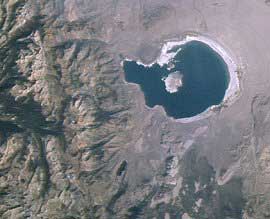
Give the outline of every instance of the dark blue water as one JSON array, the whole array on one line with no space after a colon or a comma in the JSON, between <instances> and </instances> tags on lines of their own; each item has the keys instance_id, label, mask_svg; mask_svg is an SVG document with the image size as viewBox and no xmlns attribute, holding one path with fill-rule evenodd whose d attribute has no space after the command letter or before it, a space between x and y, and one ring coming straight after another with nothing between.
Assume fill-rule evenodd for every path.
<instances>
[{"instance_id":1,"label":"dark blue water","mask_svg":"<svg viewBox=\"0 0 270 219\"><path fill-rule=\"evenodd\" d=\"M229 81L229 74L227 66L223 59L212 49L207 45L198 41L191 41L181 46L182 50L177 54L172 62L174 63L175 67L169 71L166 64L162 68L157 63L150 67L146 67L138 64L134 61L124 61L124 67L125 77L126 81L139 84L144 94L147 106L152 108L156 105L162 105L168 115L174 118L185 118L194 116L204 111L209 107L213 105L217 105L221 103L224 97ZM180 71L183 76L182 80L183 85L176 93L170 93L166 91L164 82L162 78L176 71Z\"/></svg>"}]
</instances>

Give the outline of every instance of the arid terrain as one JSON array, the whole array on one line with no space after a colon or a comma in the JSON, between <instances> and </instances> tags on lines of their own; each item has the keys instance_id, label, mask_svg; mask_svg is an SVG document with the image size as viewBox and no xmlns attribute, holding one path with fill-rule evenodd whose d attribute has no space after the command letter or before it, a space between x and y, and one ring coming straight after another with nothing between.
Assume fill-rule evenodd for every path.
<instances>
[{"instance_id":1,"label":"arid terrain","mask_svg":"<svg viewBox=\"0 0 270 219\"><path fill-rule=\"evenodd\" d=\"M73 0L0 0L0 218L22 219L26 218L41 219L166 219L270 219L270 43L270 5L269 0ZM220 43L236 61L241 82L241 91L234 103L217 108L210 117L189 123L182 123L166 116L162 107L146 108L143 94L138 86L125 83L121 62L127 58L151 64L158 56L165 41L180 39L190 32L204 35Z\"/></svg>"}]
</instances>

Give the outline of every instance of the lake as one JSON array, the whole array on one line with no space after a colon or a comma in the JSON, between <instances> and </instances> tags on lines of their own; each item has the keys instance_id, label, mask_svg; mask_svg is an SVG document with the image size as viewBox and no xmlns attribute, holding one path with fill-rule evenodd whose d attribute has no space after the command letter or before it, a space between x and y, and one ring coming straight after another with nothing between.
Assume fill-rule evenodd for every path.
<instances>
[{"instance_id":1,"label":"lake","mask_svg":"<svg viewBox=\"0 0 270 219\"><path fill-rule=\"evenodd\" d=\"M191 41L184 44L173 48L174 52L178 51L173 59L169 63L162 66L156 63L150 66L145 66L132 60L124 61L123 66L125 74L125 80L130 83L134 83L139 85L145 97L145 102L147 106L152 108L157 105L162 106L168 115L176 119L193 117L203 112L211 106L214 105L219 105L222 101L229 83L229 74L227 65L219 54L206 44L198 41Z\"/></svg>"}]
</instances>

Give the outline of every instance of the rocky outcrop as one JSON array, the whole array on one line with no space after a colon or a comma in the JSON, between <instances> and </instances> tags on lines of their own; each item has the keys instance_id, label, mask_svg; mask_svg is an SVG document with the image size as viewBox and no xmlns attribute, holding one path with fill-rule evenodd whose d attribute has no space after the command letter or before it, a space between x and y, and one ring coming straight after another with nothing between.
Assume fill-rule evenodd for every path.
<instances>
[{"instance_id":1,"label":"rocky outcrop","mask_svg":"<svg viewBox=\"0 0 270 219\"><path fill-rule=\"evenodd\" d=\"M117 196L114 192L123 190L124 169L121 165L122 161L116 158L120 152L120 143L124 141L129 128L128 101L124 99L121 89L117 88L119 79L118 72L119 65L114 60L107 48L106 43L95 38L96 33L92 24L95 19L76 18L65 8L64 1L18 1L1 1L1 31L0 35L1 77L0 87L1 111L0 123L1 127L0 178L1 190L1 218L85 218L104 217L107 211L105 206L112 206L113 201ZM85 37L81 35L89 30L89 36Z\"/></svg>"}]
</instances>

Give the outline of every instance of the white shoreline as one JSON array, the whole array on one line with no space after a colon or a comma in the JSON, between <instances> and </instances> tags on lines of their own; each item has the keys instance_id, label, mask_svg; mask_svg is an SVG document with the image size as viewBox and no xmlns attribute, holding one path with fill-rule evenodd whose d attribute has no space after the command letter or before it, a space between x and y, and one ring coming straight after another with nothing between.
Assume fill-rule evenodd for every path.
<instances>
[{"instance_id":1,"label":"white shoreline","mask_svg":"<svg viewBox=\"0 0 270 219\"><path fill-rule=\"evenodd\" d=\"M170 50L176 46L180 46L189 42L194 41L198 41L204 43L210 47L222 57L227 66L229 74L229 84L222 101L219 105L213 105L209 107L203 112L195 116L185 118L175 119L172 117L167 115L163 106L161 106L165 114L170 118L175 121L183 123L188 123L199 120L204 119L208 117L212 114L214 109L220 107L224 104L229 105L235 100L238 95L240 91L240 80L238 77L238 67L231 57L228 53L220 44L213 40L205 36L199 35L186 35L182 40L176 41L166 42L162 47L160 56L153 62L149 64L145 64L140 61L135 61L139 64L148 67L150 67L156 63L162 66L169 63L171 59L173 59L176 55L181 49L180 47L176 52L166 53ZM134 61L129 59L125 59L125 61Z\"/></svg>"}]
</instances>

